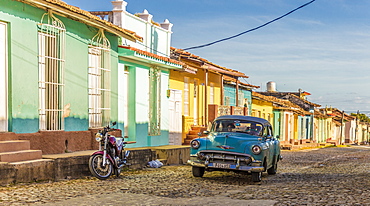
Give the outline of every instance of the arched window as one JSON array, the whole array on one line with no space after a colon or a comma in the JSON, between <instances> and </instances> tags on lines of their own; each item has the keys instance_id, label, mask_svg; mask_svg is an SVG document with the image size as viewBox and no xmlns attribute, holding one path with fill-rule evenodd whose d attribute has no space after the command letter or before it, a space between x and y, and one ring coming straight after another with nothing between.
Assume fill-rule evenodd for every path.
<instances>
[{"instance_id":1,"label":"arched window","mask_svg":"<svg viewBox=\"0 0 370 206\"><path fill-rule=\"evenodd\" d=\"M66 31L63 23L52 14L51 10L43 15L41 21L38 25L39 65L39 112L40 130L63 130L64 128L63 108L64 86L64 76L65 48L65 36Z\"/></svg>"}]
</instances>

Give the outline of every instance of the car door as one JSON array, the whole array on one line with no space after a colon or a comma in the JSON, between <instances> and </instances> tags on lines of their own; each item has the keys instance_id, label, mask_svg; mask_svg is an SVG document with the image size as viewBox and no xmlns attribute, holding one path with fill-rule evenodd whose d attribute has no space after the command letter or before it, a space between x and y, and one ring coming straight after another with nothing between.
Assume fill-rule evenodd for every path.
<instances>
[{"instance_id":1,"label":"car door","mask_svg":"<svg viewBox=\"0 0 370 206\"><path fill-rule=\"evenodd\" d=\"M267 169L272 166L275 152L275 147L276 145L274 143L272 131L271 125L268 124L264 126L264 133L263 135L266 139L266 143L268 148L268 152L266 154L266 163Z\"/></svg>"}]
</instances>

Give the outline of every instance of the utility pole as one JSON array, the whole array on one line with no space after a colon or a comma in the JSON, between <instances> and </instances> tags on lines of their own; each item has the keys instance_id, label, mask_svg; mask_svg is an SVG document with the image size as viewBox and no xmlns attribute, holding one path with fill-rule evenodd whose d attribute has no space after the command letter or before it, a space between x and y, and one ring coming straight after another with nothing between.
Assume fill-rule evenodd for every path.
<instances>
[{"instance_id":1,"label":"utility pole","mask_svg":"<svg viewBox=\"0 0 370 206\"><path fill-rule=\"evenodd\" d=\"M369 122L367 122L367 128L366 132L367 136L367 144L369 144Z\"/></svg>"},{"instance_id":2,"label":"utility pole","mask_svg":"<svg viewBox=\"0 0 370 206\"><path fill-rule=\"evenodd\" d=\"M342 111L341 121L340 134L340 140L339 144L341 145L342 144L343 132L343 125L344 115L344 111Z\"/></svg>"},{"instance_id":3,"label":"utility pole","mask_svg":"<svg viewBox=\"0 0 370 206\"><path fill-rule=\"evenodd\" d=\"M356 122L355 133L355 137L354 142L357 144L359 144L355 142L357 142L357 138L358 126L358 121L359 109L356 114Z\"/></svg>"}]
</instances>

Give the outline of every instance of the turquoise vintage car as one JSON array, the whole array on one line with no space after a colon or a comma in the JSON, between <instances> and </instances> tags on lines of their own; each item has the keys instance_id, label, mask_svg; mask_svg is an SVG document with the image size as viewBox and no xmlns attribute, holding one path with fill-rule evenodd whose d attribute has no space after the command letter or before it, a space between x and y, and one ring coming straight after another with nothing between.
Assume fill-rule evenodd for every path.
<instances>
[{"instance_id":1,"label":"turquoise vintage car","mask_svg":"<svg viewBox=\"0 0 370 206\"><path fill-rule=\"evenodd\" d=\"M273 132L271 124L265 119L249 116L227 115L218 117L214 120L210 131L205 131L206 137L200 137L191 141L190 158L188 162L192 167L193 176L198 177L203 177L205 171L213 171L217 170L226 171L241 171L251 173L253 182L260 182L262 178L262 172L267 171L268 174L276 174L278 161L282 159L280 152L280 144L278 138L273 136Z\"/></svg>"}]
</instances>

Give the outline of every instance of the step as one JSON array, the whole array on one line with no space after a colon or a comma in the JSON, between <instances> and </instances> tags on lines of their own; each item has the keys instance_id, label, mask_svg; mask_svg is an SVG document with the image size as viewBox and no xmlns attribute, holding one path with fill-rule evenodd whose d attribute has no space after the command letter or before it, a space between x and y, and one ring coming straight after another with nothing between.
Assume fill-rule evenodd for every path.
<instances>
[{"instance_id":1,"label":"step","mask_svg":"<svg viewBox=\"0 0 370 206\"><path fill-rule=\"evenodd\" d=\"M22 150L29 150L30 148L30 141L26 140L11 140L7 141L0 141L0 153L7 152L17 151Z\"/></svg>"},{"instance_id":2,"label":"step","mask_svg":"<svg viewBox=\"0 0 370 206\"><path fill-rule=\"evenodd\" d=\"M0 162L17 162L31 160L42 159L42 151L40 150L22 150L20 151L6 152L0 153Z\"/></svg>"},{"instance_id":3,"label":"step","mask_svg":"<svg viewBox=\"0 0 370 206\"><path fill-rule=\"evenodd\" d=\"M189 135L199 135L197 134L201 131L194 130L190 130L189 133Z\"/></svg>"},{"instance_id":4,"label":"step","mask_svg":"<svg viewBox=\"0 0 370 206\"><path fill-rule=\"evenodd\" d=\"M38 159L36 160L32 160L16 162L0 164L0 168L8 172L2 174L0 181L0 185L5 185L15 183L28 183L38 181L51 180L55 180L55 173L54 164L53 160L49 159Z\"/></svg>"},{"instance_id":5,"label":"step","mask_svg":"<svg viewBox=\"0 0 370 206\"><path fill-rule=\"evenodd\" d=\"M200 137L198 135L186 135L186 139L190 140Z\"/></svg>"},{"instance_id":6,"label":"step","mask_svg":"<svg viewBox=\"0 0 370 206\"><path fill-rule=\"evenodd\" d=\"M207 128L203 126L191 126L191 129L198 132L202 132L207 130Z\"/></svg>"},{"instance_id":7,"label":"step","mask_svg":"<svg viewBox=\"0 0 370 206\"><path fill-rule=\"evenodd\" d=\"M193 140L191 139L185 139L183 144L181 145L190 145L190 142Z\"/></svg>"}]
</instances>

